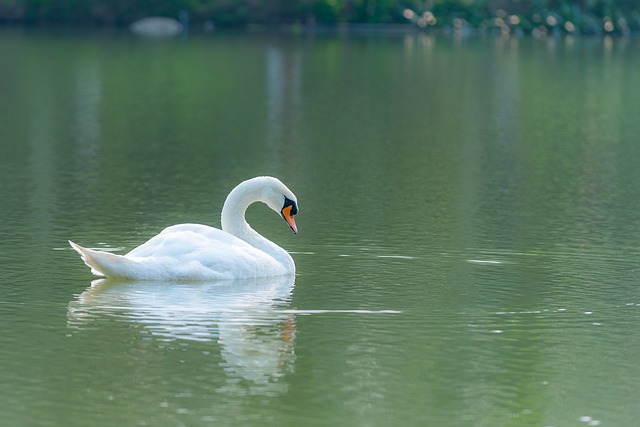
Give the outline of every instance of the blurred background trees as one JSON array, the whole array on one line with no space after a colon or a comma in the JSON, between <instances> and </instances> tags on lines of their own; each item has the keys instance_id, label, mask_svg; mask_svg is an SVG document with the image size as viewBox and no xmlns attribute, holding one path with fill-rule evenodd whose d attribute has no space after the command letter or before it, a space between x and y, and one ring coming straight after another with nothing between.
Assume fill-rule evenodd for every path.
<instances>
[{"instance_id":1,"label":"blurred background trees","mask_svg":"<svg viewBox=\"0 0 640 427\"><path fill-rule=\"evenodd\" d=\"M640 30L640 6L638 0L384 0L141 0L137 1L125 0L0 0L0 24L57 24L125 26L138 19L149 16L187 17L192 25L207 22L218 27L243 27L251 24L268 25L396 24L411 23L424 29L473 30L490 30L503 32L580 33L596 34L603 33L618 33L627 34Z\"/></svg>"}]
</instances>

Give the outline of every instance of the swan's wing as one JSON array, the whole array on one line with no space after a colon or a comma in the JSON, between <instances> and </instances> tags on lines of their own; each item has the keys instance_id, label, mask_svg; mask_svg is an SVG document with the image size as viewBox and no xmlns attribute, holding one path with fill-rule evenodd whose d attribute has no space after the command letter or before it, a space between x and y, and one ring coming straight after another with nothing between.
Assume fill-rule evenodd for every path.
<instances>
[{"instance_id":1,"label":"swan's wing","mask_svg":"<svg viewBox=\"0 0 640 427\"><path fill-rule=\"evenodd\" d=\"M196 251L205 247L222 247L234 245L245 246L250 246L245 242L228 233L218 229L204 225L198 224L180 224L165 228L162 232L126 254L128 258L141 257L175 257Z\"/></svg>"},{"instance_id":2,"label":"swan's wing","mask_svg":"<svg viewBox=\"0 0 640 427\"><path fill-rule=\"evenodd\" d=\"M171 265L179 265L186 266L195 263L213 271L233 275L235 271L259 269L276 262L272 257L242 240L224 231L208 226L197 224L181 224L169 227L140 246L125 255L129 259L136 260L152 258L161 263L167 263L167 267Z\"/></svg>"},{"instance_id":3,"label":"swan's wing","mask_svg":"<svg viewBox=\"0 0 640 427\"><path fill-rule=\"evenodd\" d=\"M225 242L229 242L232 240L240 240L231 234L216 228L205 225L188 223L186 224L181 224L170 226L164 229L160 234L166 234L186 232L191 232L196 233L211 240L219 240Z\"/></svg>"}]
</instances>

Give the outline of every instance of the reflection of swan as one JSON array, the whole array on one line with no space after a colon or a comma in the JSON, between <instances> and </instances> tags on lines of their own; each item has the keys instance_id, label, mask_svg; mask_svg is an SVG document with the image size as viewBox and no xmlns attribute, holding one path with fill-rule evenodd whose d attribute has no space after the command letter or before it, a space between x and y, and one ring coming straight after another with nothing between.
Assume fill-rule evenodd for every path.
<instances>
[{"instance_id":1,"label":"reflection of swan","mask_svg":"<svg viewBox=\"0 0 640 427\"><path fill-rule=\"evenodd\" d=\"M84 248L70 241L71 246L78 252L94 274L110 277L140 280L208 280L274 276L295 273L295 265L292 258L286 251L253 230L246 222L244 215L248 206L257 201L265 203L284 218L293 231L297 233L294 217L298 211L297 200L294 194L278 179L271 177L258 177L243 182L234 188L228 196L223 206L221 220L222 230L199 224L182 224L169 227L145 243L125 255L119 255Z\"/></svg>"},{"instance_id":2,"label":"reflection of swan","mask_svg":"<svg viewBox=\"0 0 640 427\"><path fill-rule=\"evenodd\" d=\"M160 341L181 340L218 343L224 363L223 368L230 379L240 378L251 381L255 385L273 387L277 380L293 368L293 346L295 331L295 320L293 314L285 312L289 304L294 284L294 275L277 277L215 282L170 283L162 282L119 282L112 279L99 279L68 304L68 326L75 330L93 329L100 320L116 320L142 325L145 331Z\"/></svg>"}]
</instances>

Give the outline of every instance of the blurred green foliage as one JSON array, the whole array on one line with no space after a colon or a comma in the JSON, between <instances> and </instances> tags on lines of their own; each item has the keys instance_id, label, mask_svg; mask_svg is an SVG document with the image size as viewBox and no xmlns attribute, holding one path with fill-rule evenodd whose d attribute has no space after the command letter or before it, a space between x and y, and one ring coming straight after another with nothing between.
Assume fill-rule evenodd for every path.
<instances>
[{"instance_id":1,"label":"blurred green foliage","mask_svg":"<svg viewBox=\"0 0 640 427\"><path fill-rule=\"evenodd\" d=\"M123 26L145 16L188 16L191 23L209 22L222 27L235 27L253 24L276 25L392 24L410 22L425 29L473 30L534 32L628 33L640 30L640 6L638 0L386 0L137 0L0 0L0 23L11 24L82 24Z\"/></svg>"}]
</instances>

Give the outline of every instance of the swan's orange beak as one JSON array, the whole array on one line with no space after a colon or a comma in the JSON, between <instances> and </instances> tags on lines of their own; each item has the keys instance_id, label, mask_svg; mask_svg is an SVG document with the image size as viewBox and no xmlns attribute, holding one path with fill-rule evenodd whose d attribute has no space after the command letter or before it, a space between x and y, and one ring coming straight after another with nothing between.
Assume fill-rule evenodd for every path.
<instances>
[{"instance_id":1,"label":"swan's orange beak","mask_svg":"<svg viewBox=\"0 0 640 427\"><path fill-rule=\"evenodd\" d=\"M297 227L294 220L294 215L291 214L293 207L294 206L291 205L284 207L281 212L283 217L293 232L297 234Z\"/></svg>"}]
</instances>

